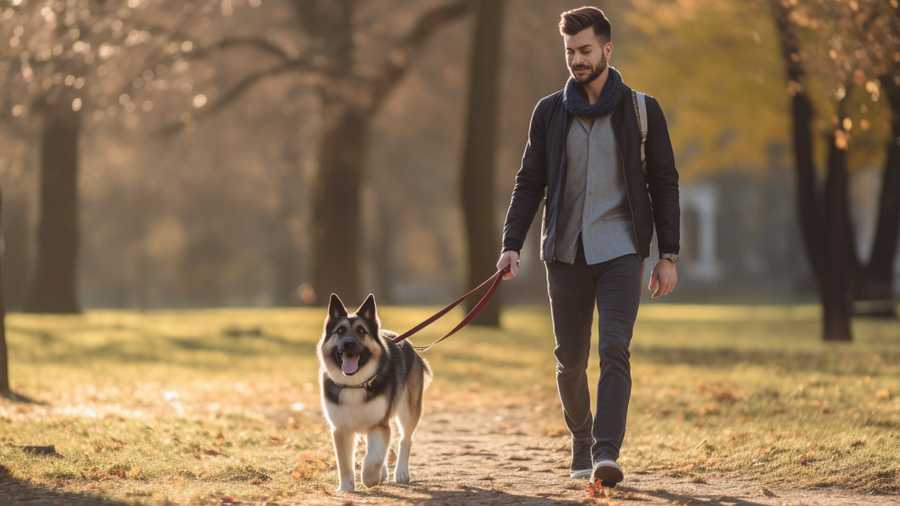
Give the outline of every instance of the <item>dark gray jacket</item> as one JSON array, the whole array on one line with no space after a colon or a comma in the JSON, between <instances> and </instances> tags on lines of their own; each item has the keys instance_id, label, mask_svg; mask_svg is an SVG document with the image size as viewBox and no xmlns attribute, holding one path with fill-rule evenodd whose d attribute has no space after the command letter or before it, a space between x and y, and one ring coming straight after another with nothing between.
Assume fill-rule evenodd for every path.
<instances>
[{"instance_id":1,"label":"dark gray jacket","mask_svg":"<svg viewBox=\"0 0 900 506\"><path fill-rule=\"evenodd\" d=\"M626 86L625 97L613 112L611 120L619 153L619 165L625 176L627 200L631 211L636 245L642 259L648 257L655 222L659 253L678 253L680 216L678 178L673 152L664 115L656 99L650 96L646 96L648 131L645 145L646 157L646 177L641 166L640 155L640 131L631 95L631 89ZM520 167L515 177L515 184L504 224L502 243L502 251L512 250L520 251L539 204L544 200L540 259L546 262L557 260L556 247L559 210L564 193L566 172L566 136L574 116L570 115L563 104L563 89L541 99L533 110L527 142Z\"/></svg>"}]
</instances>

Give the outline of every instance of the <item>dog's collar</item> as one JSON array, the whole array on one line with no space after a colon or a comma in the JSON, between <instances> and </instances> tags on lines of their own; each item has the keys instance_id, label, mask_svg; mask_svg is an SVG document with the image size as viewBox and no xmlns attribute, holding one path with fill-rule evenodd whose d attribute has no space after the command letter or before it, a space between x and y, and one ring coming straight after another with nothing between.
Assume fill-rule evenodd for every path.
<instances>
[{"instance_id":1,"label":"dog's collar","mask_svg":"<svg viewBox=\"0 0 900 506\"><path fill-rule=\"evenodd\" d=\"M375 381L380 375L380 371L376 371L375 374L365 381L357 385L350 385L342 384L332 381L332 382L339 390L346 389L364 389L368 390L375 382Z\"/></svg>"}]
</instances>

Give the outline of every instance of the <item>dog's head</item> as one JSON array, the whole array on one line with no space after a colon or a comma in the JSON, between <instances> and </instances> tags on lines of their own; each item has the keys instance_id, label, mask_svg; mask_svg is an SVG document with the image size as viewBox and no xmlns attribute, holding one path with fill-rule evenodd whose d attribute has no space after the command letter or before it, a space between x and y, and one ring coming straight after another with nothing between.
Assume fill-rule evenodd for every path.
<instances>
[{"instance_id":1,"label":"dog's head","mask_svg":"<svg viewBox=\"0 0 900 506\"><path fill-rule=\"evenodd\" d=\"M339 297L332 293L321 339L318 348L319 359L330 378L337 383L349 385L360 384L375 375L384 352L384 346L379 335L380 322L377 313L374 295L370 294L354 313L349 313Z\"/></svg>"}]
</instances>

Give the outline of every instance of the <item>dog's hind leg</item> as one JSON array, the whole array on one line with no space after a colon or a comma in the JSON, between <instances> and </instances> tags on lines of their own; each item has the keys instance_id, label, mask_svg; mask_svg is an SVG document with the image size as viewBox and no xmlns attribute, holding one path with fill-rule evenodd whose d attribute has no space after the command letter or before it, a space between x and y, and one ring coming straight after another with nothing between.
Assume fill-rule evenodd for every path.
<instances>
[{"instance_id":1,"label":"dog's hind leg","mask_svg":"<svg viewBox=\"0 0 900 506\"><path fill-rule=\"evenodd\" d=\"M401 435L397 460L395 466L395 483L406 483L410 482L409 461L413 435L422 414L423 408L422 397L423 399L424 379L422 367L416 367L411 372L411 378L400 404L397 415Z\"/></svg>"},{"instance_id":2,"label":"dog's hind leg","mask_svg":"<svg viewBox=\"0 0 900 506\"><path fill-rule=\"evenodd\" d=\"M355 434L351 431L345 431L335 430L332 433L336 458L338 466L339 488L340 491L354 491L355 487L354 466L354 446Z\"/></svg>"},{"instance_id":3,"label":"dog's hind leg","mask_svg":"<svg viewBox=\"0 0 900 506\"><path fill-rule=\"evenodd\" d=\"M387 479L386 458L390 440L390 427L388 423L385 424L376 426L369 430L367 434L367 450L363 465L363 482L366 487L372 487Z\"/></svg>"}]
</instances>

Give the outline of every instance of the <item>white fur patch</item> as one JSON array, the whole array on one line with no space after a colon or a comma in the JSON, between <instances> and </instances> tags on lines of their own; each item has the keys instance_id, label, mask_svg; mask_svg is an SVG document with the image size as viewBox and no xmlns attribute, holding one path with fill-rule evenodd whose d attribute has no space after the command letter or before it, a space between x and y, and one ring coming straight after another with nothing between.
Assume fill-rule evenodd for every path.
<instances>
[{"instance_id":1,"label":"white fur patch","mask_svg":"<svg viewBox=\"0 0 900 506\"><path fill-rule=\"evenodd\" d=\"M322 399L323 409L326 419L333 430L343 430L363 433L386 418L389 408L387 395L380 395L366 402L367 392L363 389L352 389L346 388L341 390L339 397L340 404L333 404L323 396Z\"/></svg>"}]
</instances>

